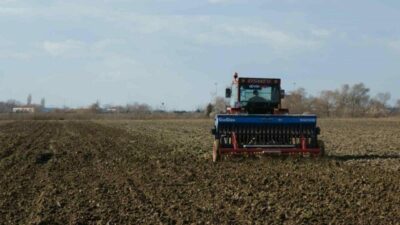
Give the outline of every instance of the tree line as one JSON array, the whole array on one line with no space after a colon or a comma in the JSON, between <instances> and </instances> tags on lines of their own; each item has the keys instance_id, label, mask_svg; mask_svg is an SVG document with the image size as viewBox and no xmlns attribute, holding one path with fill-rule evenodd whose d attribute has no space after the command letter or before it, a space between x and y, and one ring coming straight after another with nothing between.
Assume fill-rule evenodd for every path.
<instances>
[{"instance_id":1,"label":"tree line","mask_svg":"<svg viewBox=\"0 0 400 225\"><path fill-rule=\"evenodd\" d=\"M391 95L389 92L383 93L379 93L374 96L370 96L370 89L362 83L357 84L351 85L346 84L335 90L328 90L322 91L318 96L308 95L304 88L300 88L288 94L282 102L283 107L289 109L291 113L311 113L316 114L322 117L384 117L396 115L400 114L400 98L394 106L390 105Z\"/></svg>"},{"instance_id":2,"label":"tree line","mask_svg":"<svg viewBox=\"0 0 400 225\"><path fill-rule=\"evenodd\" d=\"M335 90L325 90L316 95L309 95L303 87L290 92L285 97L282 102L282 107L289 109L290 113L297 114L309 113L316 114L321 117L384 117L400 115L400 98L394 105L390 105L391 95L389 92L381 93L371 96L370 89L362 83L351 85L346 84ZM124 106L114 106L108 105L101 107L98 101L88 107L80 109L57 109L56 112L73 111L96 113L112 112L142 114L150 114L153 112L166 112L165 109L153 109L150 105L143 103L138 103L128 104ZM224 113L228 104L225 98L217 96L212 103L210 103L205 107L200 107L194 111L178 111L173 113L203 113L208 117L212 117L216 114L220 113ZM7 101L0 101L0 113L11 113L14 107L23 105L15 100L9 100ZM45 99L43 98L40 105L32 104L32 98L29 94L27 101L27 105L45 108Z\"/></svg>"},{"instance_id":3,"label":"tree line","mask_svg":"<svg viewBox=\"0 0 400 225\"><path fill-rule=\"evenodd\" d=\"M282 107L288 109L291 114L316 114L321 117L337 117L341 118L346 117L384 117L400 115L400 98L395 105L390 105L391 95L389 92L376 94L375 96L371 96L369 88L362 83L351 85L346 84L335 90L325 90L316 95L309 95L304 88L299 88L288 93L282 101ZM229 104L225 98L221 97L216 97L213 102L206 106L204 111L207 116L212 117L216 114L225 112L226 108Z\"/></svg>"},{"instance_id":4,"label":"tree line","mask_svg":"<svg viewBox=\"0 0 400 225\"><path fill-rule=\"evenodd\" d=\"M44 109L46 106L46 102L45 98L42 98L40 102L40 104L34 104L32 100L32 96L33 95L29 94L26 101L26 104L24 104L16 100L12 99L5 101L0 101L0 113L10 113L12 112L14 108L23 106L28 107L32 107L38 109Z\"/></svg>"},{"instance_id":5,"label":"tree line","mask_svg":"<svg viewBox=\"0 0 400 225\"><path fill-rule=\"evenodd\" d=\"M12 112L13 108L18 107L20 105L21 105L18 101L14 100L8 100L6 101L0 101L0 113L8 113Z\"/></svg>"}]
</instances>

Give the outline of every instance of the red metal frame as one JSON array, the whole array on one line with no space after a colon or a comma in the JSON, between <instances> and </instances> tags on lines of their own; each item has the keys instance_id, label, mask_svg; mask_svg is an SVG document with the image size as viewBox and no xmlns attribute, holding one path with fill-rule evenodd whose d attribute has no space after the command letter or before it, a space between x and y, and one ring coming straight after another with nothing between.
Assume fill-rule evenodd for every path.
<instances>
[{"instance_id":1,"label":"red metal frame","mask_svg":"<svg viewBox=\"0 0 400 225\"><path fill-rule=\"evenodd\" d=\"M244 111L240 108L234 108L228 107L227 109L227 113L230 114L239 114L243 112Z\"/></svg>"},{"instance_id":2,"label":"red metal frame","mask_svg":"<svg viewBox=\"0 0 400 225\"><path fill-rule=\"evenodd\" d=\"M235 133L233 131L231 138L233 147L231 148L220 148L219 151L220 154L307 154L318 155L322 152L320 148L308 148L307 145L305 137L301 138L301 147L299 148L239 148L237 141L237 138Z\"/></svg>"}]
</instances>

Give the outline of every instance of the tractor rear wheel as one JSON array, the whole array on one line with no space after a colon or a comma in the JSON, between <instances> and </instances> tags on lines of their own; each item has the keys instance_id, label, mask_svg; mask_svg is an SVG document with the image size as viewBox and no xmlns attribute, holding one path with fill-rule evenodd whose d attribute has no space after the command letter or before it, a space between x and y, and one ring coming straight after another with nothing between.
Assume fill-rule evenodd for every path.
<instances>
[{"instance_id":1,"label":"tractor rear wheel","mask_svg":"<svg viewBox=\"0 0 400 225\"><path fill-rule=\"evenodd\" d=\"M219 161L220 157L219 150L220 142L218 139L214 140L213 151L213 153L212 158L214 163L218 161Z\"/></svg>"}]
</instances>

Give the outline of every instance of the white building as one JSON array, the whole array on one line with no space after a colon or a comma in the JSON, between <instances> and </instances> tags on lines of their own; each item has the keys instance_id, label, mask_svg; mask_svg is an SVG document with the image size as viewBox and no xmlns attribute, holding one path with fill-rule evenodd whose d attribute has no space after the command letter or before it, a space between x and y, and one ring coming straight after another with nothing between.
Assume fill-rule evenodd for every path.
<instances>
[{"instance_id":1,"label":"white building","mask_svg":"<svg viewBox=\"0 0 400 225\"><path fill-rule=\"evenodd\" d=\"M35 109L36 108L27 106L25 107L17 107L13 108L13 113L35 113Z\"/></svg>"}]
</instances>

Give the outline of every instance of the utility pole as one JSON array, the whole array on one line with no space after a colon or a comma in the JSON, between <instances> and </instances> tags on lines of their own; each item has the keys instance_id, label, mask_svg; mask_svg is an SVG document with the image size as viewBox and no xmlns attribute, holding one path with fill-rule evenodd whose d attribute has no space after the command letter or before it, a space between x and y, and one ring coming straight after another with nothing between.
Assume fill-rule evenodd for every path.
<instances>
[{"instance_id":1,"label":"utility pole","mask_svg":"<svg viewBox=\"0 0 400 225\"><path fill-rule=\"evenodd\" d=\"M212 100L211 98L211 102L213 102L217 96L218 92L218 83L216 82L214 83L215 87L215 91L212 91L210 92L211 96Z\"/></svg>"}]
</instances>

